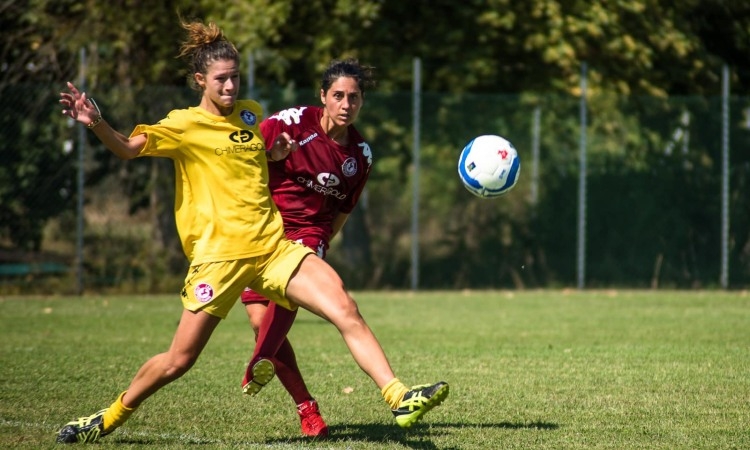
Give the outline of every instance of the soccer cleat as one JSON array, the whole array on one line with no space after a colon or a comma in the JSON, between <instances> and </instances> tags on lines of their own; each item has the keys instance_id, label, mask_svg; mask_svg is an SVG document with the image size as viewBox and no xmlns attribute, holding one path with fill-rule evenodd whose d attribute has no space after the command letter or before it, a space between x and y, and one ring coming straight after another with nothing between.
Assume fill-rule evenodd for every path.
<instances>
[{"instance_id":1,"label":"soccer cleat","mask_svg":"<svg viewBox=\"0 0 750 450\"><path fill-rule=\"evenodd\" d=\"M273 363L267 359L260 359L251 366L248 366L243 383L243 392L248 395L253 396L257 394L266 384L272 380L275 374L275 368Z\"/></svg>"},{"instance_id":2,"label":"soccer cleat","mask_svg":"<svg viewBox=\"0 0 750 450\"><path fill-rule=\"evenodd\" d=\"M432 385L427 384L425 385L413 386L404 396L397 409L393 409L392 412L399 426L403 428L408 428L418 421L428 412L433 408L441 404L449 394L449 385L442 381Z\"/></svg>"},{"instance_id":3,"label":"soccer cleat","mask_svg":"<svg viewBox=\"0 0 750 450\"><path fill-rule=\"evenodd\" d=\"M320 414L319 408L317 402L313 399L297 405L297 410L300 417L302 431L304 435L312 437L327 437L329 433L327 425Z\"/></svg>"},{"instance_id":4,"label":"soccer cleat","mask_svg":"<svg viewBox=\"0 0 750 450\"><path fill-rule=\"evenodd\" d=\"M92 443L98 441L100 437L110 434L103 431L103 417L107 409L103 409L88 417L82 417L68 423L59 431L56 441L58 443Z\"/></svg>"}]
</instances>

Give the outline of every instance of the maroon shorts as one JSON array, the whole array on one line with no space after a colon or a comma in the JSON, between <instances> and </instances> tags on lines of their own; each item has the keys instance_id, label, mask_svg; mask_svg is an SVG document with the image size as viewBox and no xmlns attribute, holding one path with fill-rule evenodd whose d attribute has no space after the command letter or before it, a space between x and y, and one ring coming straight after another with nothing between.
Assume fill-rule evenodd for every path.
<instances>
[{"instance_id":1,"label":"maroon shorts","mask_svg":"<svg viewBox=\"0 0 750 450\"><path fill-rule=\"evenodd\" d=\"M318 237L303 237L295 240L314 250L319 257L324 258L328 247L328 243ZM246 286L241 294L241 299L242 303L268 302L270 300Z\"/></svg>"}]
</instances>

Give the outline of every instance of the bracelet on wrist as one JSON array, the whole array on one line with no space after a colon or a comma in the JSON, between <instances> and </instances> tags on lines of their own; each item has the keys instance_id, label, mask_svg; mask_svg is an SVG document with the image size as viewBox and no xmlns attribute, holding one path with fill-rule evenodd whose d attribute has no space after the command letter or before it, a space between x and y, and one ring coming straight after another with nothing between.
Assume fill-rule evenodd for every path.
<instances>
[{"instance_id":1,"label":"bracelet on wrist","mask_svg":"<svg viewBox=\"0 0 750 450\"><path fill-rule=\"evenodd\" d=\"M103 118L100 109L94 99L95 98L90 98L87 100L89 100L96 110L97 112L97 116L93 121L86 125L87 129L92 129L98 125L102 120Z\"/></svg>"},{"instance_id":2,"label":"bracelet on wrist","mask_svg":"<svg viewBox=\"0 0 750 450\"><path fill-rule=\"evenodd\" d=\"M89 129L92 129L98 125L102 120L103 119L101 115L98 116L98 117L88 124L85 126Z\"/></svg>"}]
</instances>

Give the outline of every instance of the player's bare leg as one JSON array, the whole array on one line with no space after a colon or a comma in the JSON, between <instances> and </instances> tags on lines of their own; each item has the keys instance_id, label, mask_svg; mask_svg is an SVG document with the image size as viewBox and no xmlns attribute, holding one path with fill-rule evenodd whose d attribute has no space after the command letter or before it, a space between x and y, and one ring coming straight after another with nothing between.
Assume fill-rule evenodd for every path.
<instances>
[{"instance_id":1,"label":"player's bare leg","mask_svg":"<svg viewBox=\"0 0 750 450\"><path fill-rule=\"evenodd\" d=\"M361 369L368 374L378 387L382 388L395 376L380 344L360 313L356 303L344 288L343 282L333 268L321 259L312 255L305 258L287 286L287 297L298 305L327 320L336 326L355 360Z\"/></svg>"},{"instance_id":2,"label":"player's bare leg","mask_svg":"<svg viewBox=\"0 0 750 450\"><path fill-rule=\"evenodd\" d=\"M449 385L444 382L414 386L408 389L396 378L381 346L361 315L353 298L347 293L339 276L325 261L314 256L308 256L301 263L295 276L291 279L287 288L287 297L302 307L327 320L336 326L358 365L374 381L389 404L398 424L405 428L412 426L434 407L442 403L449 393Z\"/></svg>"}]
</instances>

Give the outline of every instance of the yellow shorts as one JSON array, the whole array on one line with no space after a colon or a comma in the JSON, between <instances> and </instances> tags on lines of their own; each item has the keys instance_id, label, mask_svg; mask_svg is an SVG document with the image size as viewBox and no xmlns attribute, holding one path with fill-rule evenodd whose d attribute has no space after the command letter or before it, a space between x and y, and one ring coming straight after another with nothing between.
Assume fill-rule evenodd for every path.
<instances>
[{"instance_id":1,"label":"yellow shorts","mask_svg":"<svg viewBox=\"0 0 750 450\"><path fill-rule=\"evenodd\" d=\"M298 306L289 301L285 295L288 282L306 256L315 253L309 247L283 238L273 253L254 257L230 261L210 262L190 267L181 294L183 306L190 311L203 310L209 314L225 319L246 286L248 286L286 309L293 310Z\"/></svg>"}]
</instances>

